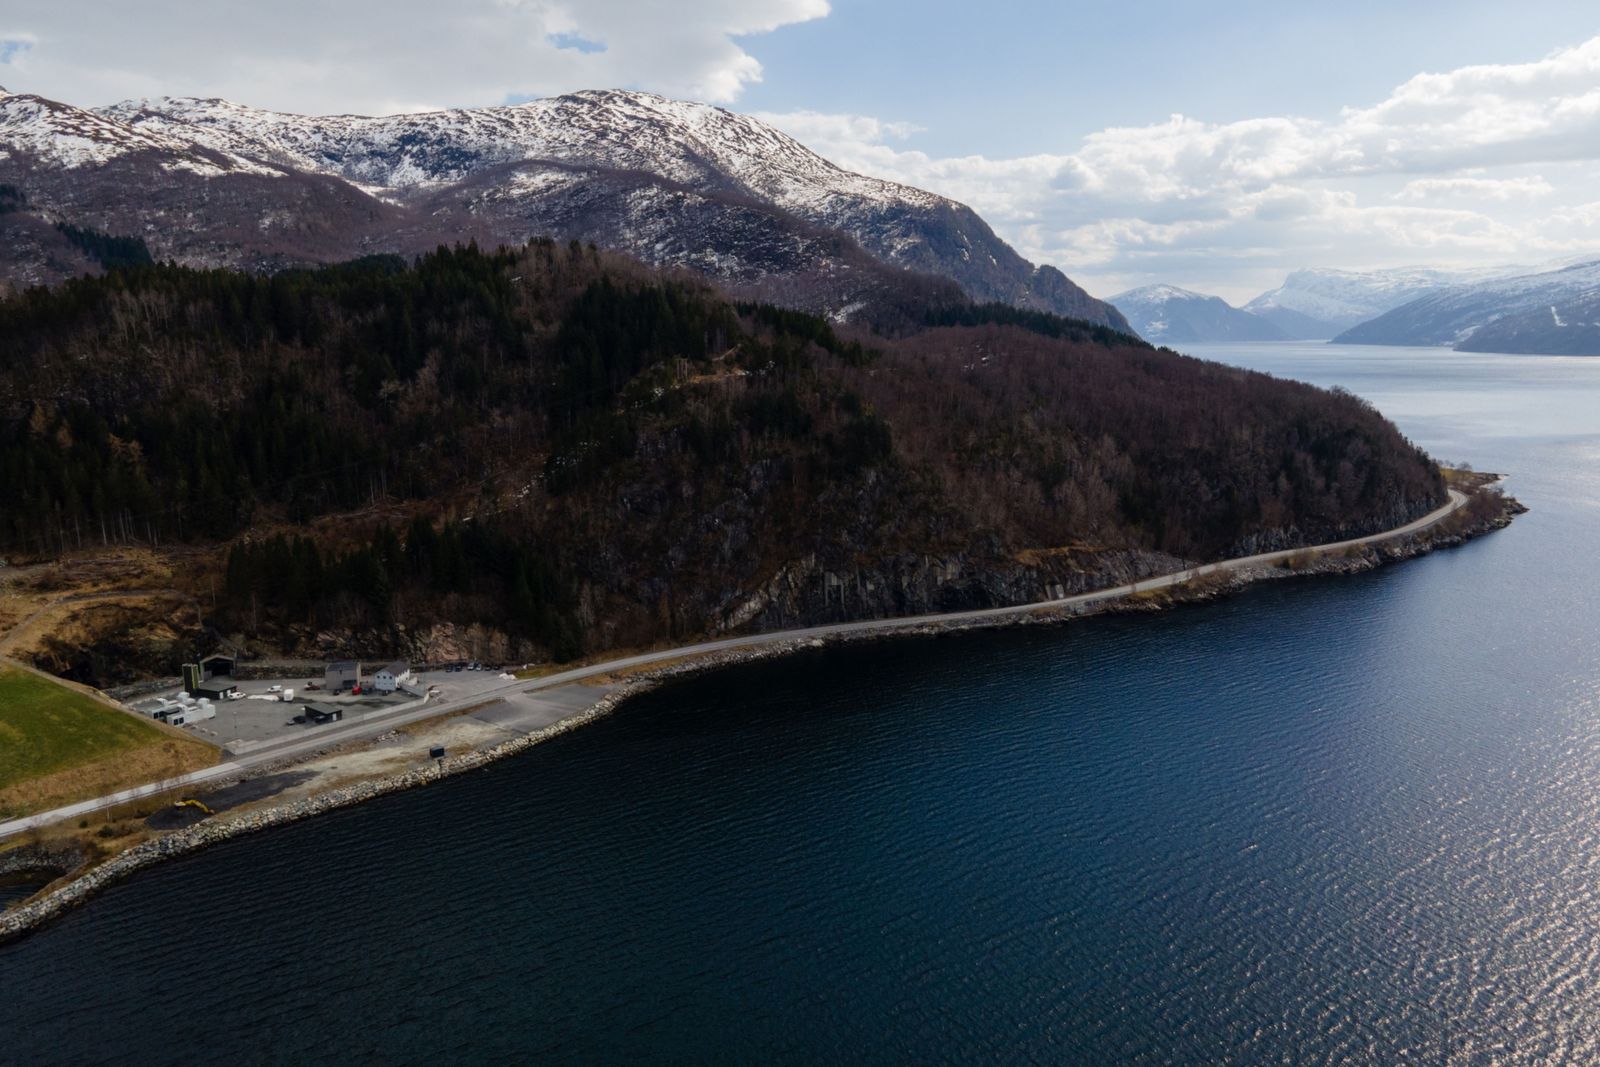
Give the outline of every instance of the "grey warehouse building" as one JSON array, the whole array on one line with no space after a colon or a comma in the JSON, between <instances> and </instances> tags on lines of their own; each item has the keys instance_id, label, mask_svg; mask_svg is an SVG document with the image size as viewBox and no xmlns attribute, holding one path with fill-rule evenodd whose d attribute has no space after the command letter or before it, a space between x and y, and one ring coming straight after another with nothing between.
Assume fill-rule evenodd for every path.
<instances>
[{"instance_id":1,"label":"grey warehouse building","mask_svg":"<svg viewBox=\"0 0 1600 1067\"><path fill-rule=\"evenodd\" d=\"M360 683L360 661L336 661L326 664L324 686L332 692L351 688Z\"/></svg>"}]
</instances>

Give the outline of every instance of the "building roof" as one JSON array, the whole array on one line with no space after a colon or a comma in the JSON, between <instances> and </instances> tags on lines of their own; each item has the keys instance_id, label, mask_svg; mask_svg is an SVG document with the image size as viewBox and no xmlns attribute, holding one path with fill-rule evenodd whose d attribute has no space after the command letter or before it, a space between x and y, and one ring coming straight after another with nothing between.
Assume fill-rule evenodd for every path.
<instances>
[{"instance_id":1,"label":"building roof","mask_svg":"<svg viewBox=\"0 0 1600 1067\"><path fill-rule=\"evenodd\" d=\"M394 677L398 677L406 673L409 669L406 661L394 661L382 669L381 673L387 673Z\"/></svg>"},{"instance_id":2,"label":"building roof","mask_svg":"<svg viewBox=\"0 0 1600 1067\"><path fill-rule=\"evenodd\" d=\"M359 672L359 661L332 661L327 663L326 670L339 671L348 671L353 670Z\"/></svg>"}]
</instances>

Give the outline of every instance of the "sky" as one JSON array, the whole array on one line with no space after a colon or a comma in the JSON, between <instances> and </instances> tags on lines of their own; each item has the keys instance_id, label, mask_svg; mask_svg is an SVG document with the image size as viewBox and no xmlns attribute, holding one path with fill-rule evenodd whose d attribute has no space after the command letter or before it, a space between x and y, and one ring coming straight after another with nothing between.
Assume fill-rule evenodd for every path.
<instances>
[{"instance_id":1,"label":"sky","mask_svg":"<svg viewBox=\"0 0 1600 1067\"><path fill-rule=\"evenodd\" d=\"M1480 266L1551 263L1600 251L1600 4L1479 2L1196 3L1191 0L1053 3L862 0L343 0L85 2L81 0L9 0L0 11L0 86L84 106L157 95L222 96L244 104L311 113L380 113L513 102L582 88L627 87L716 103L767 119L841 165L964 200L1030 260L1053 263L1100 297L1145 283L1177 284L1242 302L1301 267Z\"/></svg>"}]
</instances>

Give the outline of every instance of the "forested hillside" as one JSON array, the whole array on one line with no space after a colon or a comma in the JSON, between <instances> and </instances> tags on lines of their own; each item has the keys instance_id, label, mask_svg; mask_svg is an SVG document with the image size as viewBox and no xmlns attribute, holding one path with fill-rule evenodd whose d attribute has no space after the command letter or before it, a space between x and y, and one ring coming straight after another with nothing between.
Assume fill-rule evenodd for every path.
<instances>
[{"instance_id":1,"label":"forested hillside","mask_svg":"<svg viewBox=\"0 0 1600 1067\"><path fill-rule=\"evenodd\" d=\"M538 241L518 250L441 249L412 263L389 257L269 276L158 265L129 267L0 301L0 546L33 556L104 543L191 541L226 552L227 576L214 621L224 629L277 633L286 646L323 631L483 621L529 651L559 655L723 629L1015 601L1201 559L1376 530L1421 514L1444 497L1434 465L1359 399L1180 356L1103 328L1001 306L943 305L903 319L892 336L840 330L816 316L727 300L696 277L664 274L580 245Z\"/></svg>"}]
</instances>

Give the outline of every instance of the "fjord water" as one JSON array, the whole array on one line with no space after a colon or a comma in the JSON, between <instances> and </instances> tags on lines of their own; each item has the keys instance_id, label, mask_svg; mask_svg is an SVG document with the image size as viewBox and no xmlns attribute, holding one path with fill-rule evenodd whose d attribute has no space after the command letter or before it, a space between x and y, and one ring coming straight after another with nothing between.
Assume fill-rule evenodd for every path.
<instances>
[{"instance_id":1,"label":"fjord water","mask_svg":"<svg viewBox=\"0 0 1600 1067\"><path fill-rule=\"evenodd\" d=\"M1465 355L1435 350L1245 344L1196 353L1360 393L1437 456L1503 472L1532 512L1493 537L1359 577L1288 580L1160 617L1099 619L1053 628L871 643L723 672L656 692L609 719L481 772L250 839L145 872L41 933L0 949L0 1059L9 1062L647 1061L1584 1063L1600 1054L1600 360Z\"/></svg>"}]
</instances>

